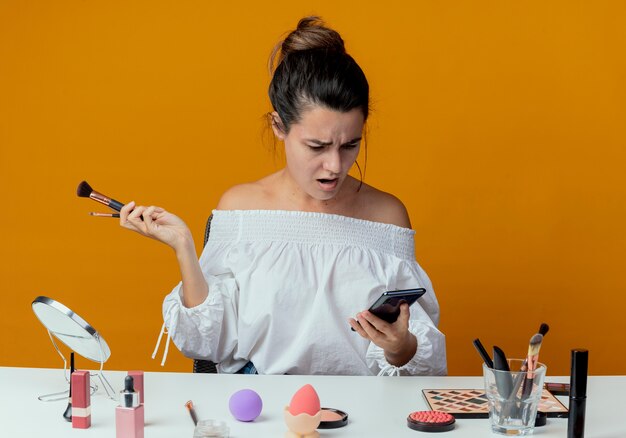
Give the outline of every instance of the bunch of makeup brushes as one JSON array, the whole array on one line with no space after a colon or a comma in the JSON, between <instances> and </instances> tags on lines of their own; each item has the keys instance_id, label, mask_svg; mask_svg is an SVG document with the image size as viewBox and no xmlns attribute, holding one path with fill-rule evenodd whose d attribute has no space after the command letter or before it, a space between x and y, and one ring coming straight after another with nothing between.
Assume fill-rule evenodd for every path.
<instances>
[{"instance_id":1,"label":"bunch of makeup brushes","mask_svg":"<svg viewBox=\"0 0 626 438\"><path fill-rule=\"evenodd\" d=\"M124 204L103 194L92 189L92 188L86 181L82 181L77 188L77 196L82 197L89 198L95 201L103 204L114 210L119 212L124 205ZM103 217L107 217L118 218L120 217L119 213L110 213L90 212L90 216Z\"/></svg>"},{"instance_id":2,"label":"bunch of makeup brushes","mask_svg":"<svg viewBox=\"0 0 626 438\"><path fill-rule=\"evenodd\" d=\"M496 378L496 382L499 394L505 399L510 399L516 396L521 386L521 399L528 398L532 390L534 375L538 362L538 358L543 339L549 330L548 324L542 323L537 333L533 335L530 339L527 356L523 362L514 382L512 374L508 374L511 370L507 359L502 349L497 346L493 346L493 361L477 337L473 342L474 345L487 367L501 371L505 371L508 373L497 373Z\"/></svg>"}]
</instances>

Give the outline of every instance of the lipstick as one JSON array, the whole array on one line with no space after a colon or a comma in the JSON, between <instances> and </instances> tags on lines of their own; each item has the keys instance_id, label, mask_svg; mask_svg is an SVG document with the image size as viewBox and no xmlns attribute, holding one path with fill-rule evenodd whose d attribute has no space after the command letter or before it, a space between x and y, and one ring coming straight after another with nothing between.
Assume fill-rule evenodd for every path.
<instances>
[{"instance_id":1,"label":"lipstick","mask_svg":"<svg viewBox=\"0 0 626 438\"><path fill-rule=\"evenodd\" d=\"M71 374L72 400L71 414L72 428L88 429L91 425L90 387L90 380L89 371L77 370Z\"/></svg>"},{"instance_id":2,"label":"lipstick","mask_svg":"<svg viewBox=\"0 0 626 438\"><path fill-rule=\"evenodd\" d=\"M588 350L584 349L573 349L571 352L571 365L570 386L569 409L567 438L584 438L586 398L588 367Z\"/></svg>"}]
</instances>

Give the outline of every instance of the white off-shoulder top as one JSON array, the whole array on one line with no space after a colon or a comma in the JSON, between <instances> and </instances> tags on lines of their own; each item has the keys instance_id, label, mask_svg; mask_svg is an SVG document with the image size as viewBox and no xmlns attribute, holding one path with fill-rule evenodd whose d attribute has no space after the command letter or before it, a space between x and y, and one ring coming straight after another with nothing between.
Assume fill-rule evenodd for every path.
<instances>
[{"instance_id":1,"label":"white off-shoulder top","mask_svg":"<svg viewBox=\"0 0 626 438\"><path fill-rule=\"evenodd\" d=\"M323 213L268 210L214 210L208 241L199 260L209 287L209 294L205 302L192 308L185 307L181 301L182 285L178 284L164 300L164 325L174 343L187 357L217 361L219 372L234 373L251 360L260 374L374 375L383 373L417 375L444 375L447 371L444 335L438 330L439 307L429 278L414 258L414 231L393 225ZM411 306L410 331L417 337L418 347L415 356L404 366L396 369L387 362L381 349L351 330L347 319L368 308L383 291L425 287L427 293Z\"/></svg>"}]
</instances>

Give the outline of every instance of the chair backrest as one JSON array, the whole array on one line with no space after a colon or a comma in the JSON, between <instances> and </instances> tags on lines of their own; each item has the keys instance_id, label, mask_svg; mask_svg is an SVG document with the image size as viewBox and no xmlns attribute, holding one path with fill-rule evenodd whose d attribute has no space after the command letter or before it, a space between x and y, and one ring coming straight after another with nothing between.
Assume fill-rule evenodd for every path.
<instances>
[{"instance_id":1,"label":"chair backrest","mask_svg":"<svg viewBox=\"0 0 626 438\"><path fill-rule=\"evenodd\" d=\"M210 231L212 218L213 218L213 215L212 214L208 217L207 222L205 228L204 239L203 246L206 246L206 244L209 238Z\"/></svg>"},{"instance_id":2,"label":"chair backrest","mask_svg":"<svg viewBox=\"0 0 626 438\"><path fill-rule=\"evenodd\" d=\"M211 361L206 360L194 359L193 362L193 373L217 373L217 364ZM208 218L205 228L203 247L204 245L205 247L209 237L212 218L213 218L212 213Z\"/></svg>"}]
</instances>

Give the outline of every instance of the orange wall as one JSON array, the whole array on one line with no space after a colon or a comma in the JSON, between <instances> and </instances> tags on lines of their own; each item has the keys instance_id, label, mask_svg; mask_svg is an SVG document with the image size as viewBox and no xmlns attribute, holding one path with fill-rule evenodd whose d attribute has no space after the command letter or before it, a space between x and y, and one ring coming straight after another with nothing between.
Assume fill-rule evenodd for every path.
<instances>
[{"instance_id":1,"label":"orange wall","mask_svg":"<svg viewBox=\"0 0 626 438\"><path fill-rule=\"evenodd\" d=\"M193 230L200 248L204 221L226 187L270 173L279 165L262 142L262 115L268 111L266 59L274 42L304 14L318 13L341 32L371 82L374 111L370 125L367 182L397 195L407 204L415 230L418 259L433 279L442 309L441 329L447 334L450 374L479 374L481 363L470 342L475 337L502 347L510 356L523 355L530 337L543 320L552 325L541 355L551 374L567 374L570 347L590 347L592 374L626 373L624 335L626 236L623 223L626 211L626 51L626 7L620 1L503 1L377 3L323 1L304 7L293 1L255 2L159 1L39 1L5 0L0 3L0 197L3 201L0 277L3 315L0 319L0 366L57 367L60 362L29 305L38 294L56 298L79 313L102 333L114 351L106 368L158 370L158 362L149 359L161 325L161 301L179 278L173 254L168 248L119 228L114 220L87 216L87 212L105 209L74 194L81 179L119 200L161 205L181 215ZM165 370L190 370L190 363L174 347Z\"/></svg>"}]
</instances>

